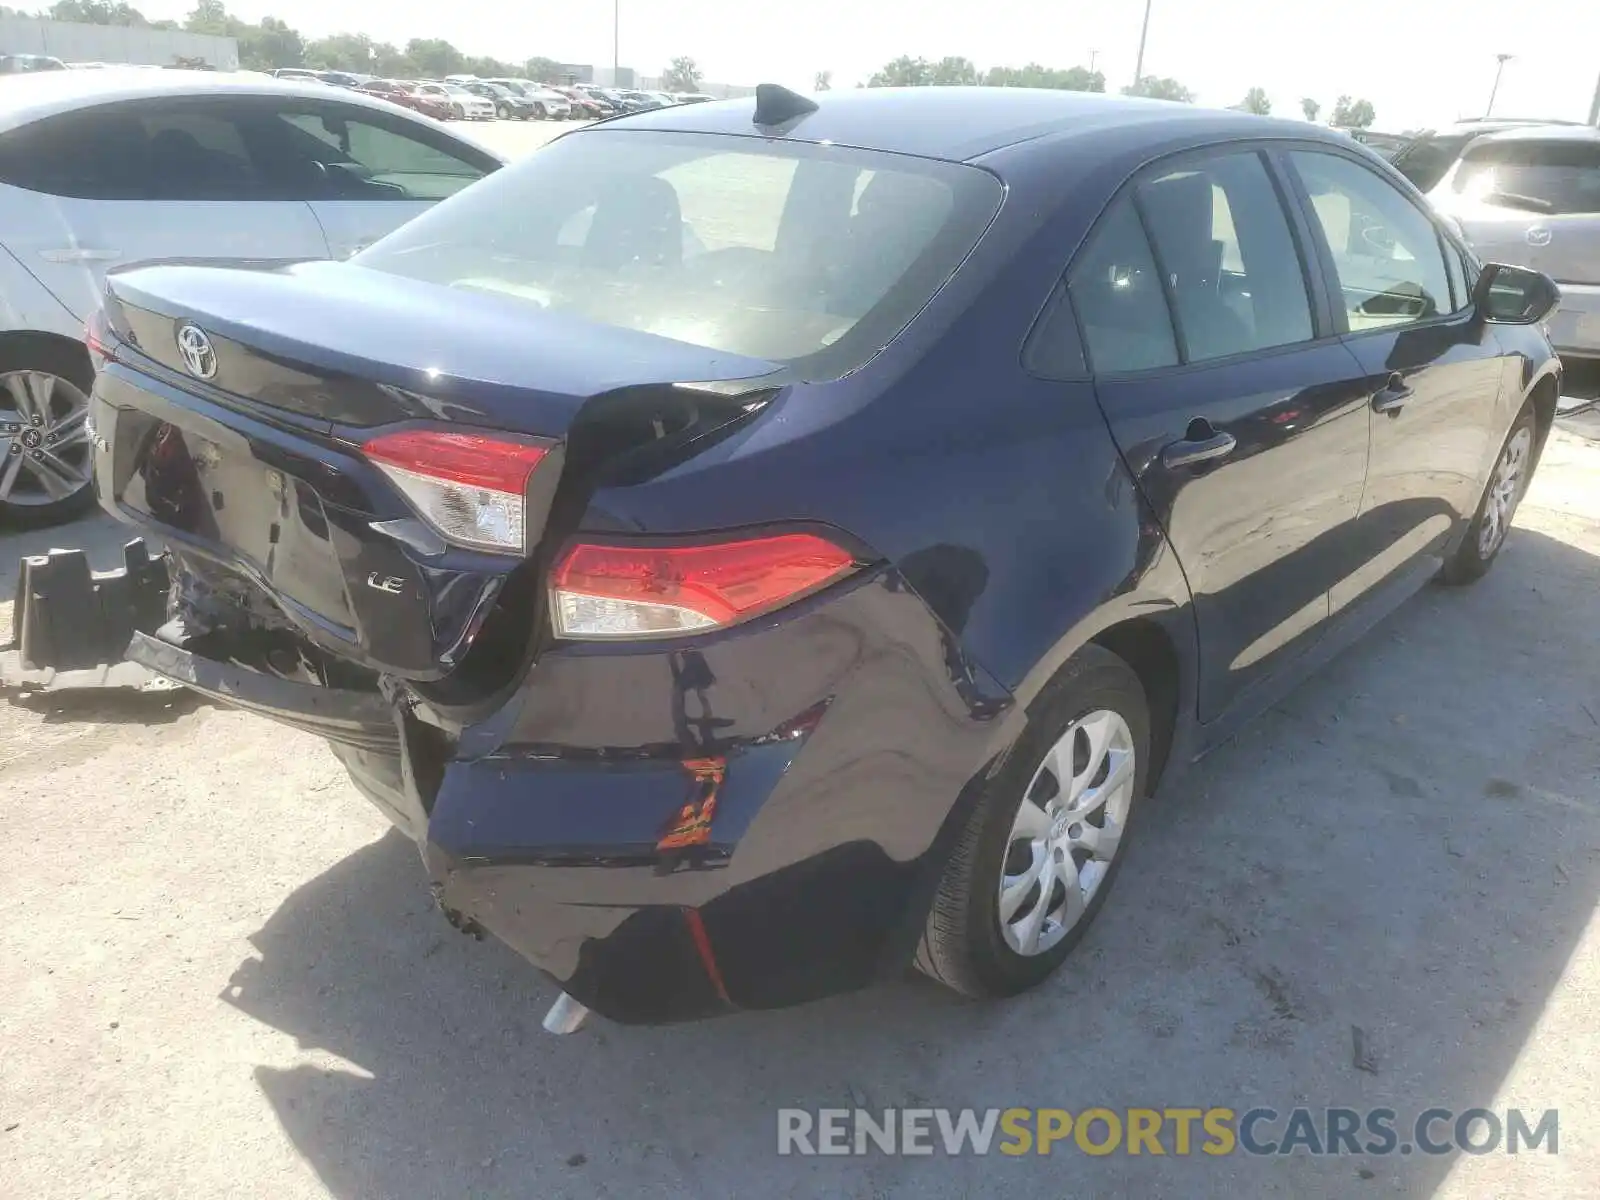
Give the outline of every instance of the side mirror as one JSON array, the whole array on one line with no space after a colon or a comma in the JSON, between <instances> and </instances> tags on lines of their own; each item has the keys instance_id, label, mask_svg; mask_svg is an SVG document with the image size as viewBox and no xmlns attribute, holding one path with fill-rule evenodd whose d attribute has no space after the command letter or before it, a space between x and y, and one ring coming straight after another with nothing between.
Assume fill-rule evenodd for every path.
<instances>
[{"instance_id":1,"label":"side mirror","mask_svg":"<svg viewBox=\"0 0 1600 1200\"><path fill-rule=\"evenodd\" d=\"M1559 288L1548 276L1530 269L1503 264L1493 263L1485 265L1474 289L1473 300L1479 314L1487 322L1516 325L1529 325L1542 322L1554 312L1561 299Z\"/></svg>"}]
</instances>

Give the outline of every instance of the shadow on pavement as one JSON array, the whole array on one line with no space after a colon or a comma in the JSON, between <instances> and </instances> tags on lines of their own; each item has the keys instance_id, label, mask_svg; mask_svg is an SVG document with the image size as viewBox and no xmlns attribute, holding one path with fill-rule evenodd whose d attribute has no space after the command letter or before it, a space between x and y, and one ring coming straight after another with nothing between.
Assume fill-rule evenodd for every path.
<instances>
[{"instance_id":1,"label":"shadow on pavement","mask_svg":"<svg viewBox=\"0 0 1600 1200\"><path fill-rule=\"evenodd\" d=\"M197 693L182 688L154 691L142 691L129 688L108 688L50 693L0 689L0 697L25 710L40 714L45 723L84 723L157 725L168 724L187 714L212 705L211 701Z\"/></svg>"},{"instance_id":2,"label":"shadow on pavement","mask_svg":"<svg viewBox=\"0 0 1600 1200\"><path fill-rule=\"evenodd\" d=\"M1474 590L1428 589L1317 678L1198 767L1180 797L1152 811L1112 902L1067 969L1041 989L1003 1005L967 1004L924 982L900 982L800 1009L655 1030L595 1024L574 1038L549 1038L538 1025L555 989L505 948L456 935L430 907L414 848L395 834L368 846L297 890L252 939L260 956L242 964L223 995L231 1005L350 1065L256 1069L259 1083L292 1141L335 1196L978 1195L1022 1186L1039 1195L1347 1196L1363 1186L1426 1196L1440 1184L1452 1158L1090 1158L1068 1149L1050 1158L778 1159L775 1110L781 1106L1061 1106L1395 1107L1404 1122L1434 1104L1459 1111L1490 1102L1556 985L1600 895L1600 803L1592 771L1599 730L1600 631L1568 610L1589 607L1596 560L1538 532L1519 530L1492 575ZM1363 1061L1357 1065L1351 1027L1361 1028Z\"/></svg>"}]
</instances>

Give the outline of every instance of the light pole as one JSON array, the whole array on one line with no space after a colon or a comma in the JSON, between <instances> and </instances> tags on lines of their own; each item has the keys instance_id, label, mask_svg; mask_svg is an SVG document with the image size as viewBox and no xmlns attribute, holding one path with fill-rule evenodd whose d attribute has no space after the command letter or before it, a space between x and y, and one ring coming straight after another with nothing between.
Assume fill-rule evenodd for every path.
<instances>
[{"instance_id":1,"label":"light pole","mask_svg":"<svg viewBox=\"0 0 1600 1200\"><path fill-rule=\"evenodd\" d=\"M1144 57L1149 24L1152 0L1146 0L1140 39L1136 62L1134 85L1136 90L1143 76L1142 67Z\"/></svg>"},{"instance_id":2,"label":"light pole","mask_svg":"<svg viewBox=\"0 0 1600 1200\"><path fill-rule=\"evenodd\" d=\"M613 45L613 72L612 87L617 88L621 87L620 74L620 0L614 0Z\"/></svg>"},{"instance_id":3,"label":"light pole","mask_svg":"<svg viewBox=\"0 0 1600 1200\"><path fill-rule=\"evenodd\" d=\"M1600 80L1597 80L1596 87L1589 112L1589 124L1592 126L1600 126Z\"/></svg>"},{"instance_id":4,"label":"light pole","mask_svg":"<svg viewBox=\"0 0 1600 1200\"><path fill-rule=\"evenodd\" d=\"M1496 54L1497 68L1486 111L1484 116L1491 116L1505 63L1514 57L1512 54Z\"/></svg>"}]
</instances>

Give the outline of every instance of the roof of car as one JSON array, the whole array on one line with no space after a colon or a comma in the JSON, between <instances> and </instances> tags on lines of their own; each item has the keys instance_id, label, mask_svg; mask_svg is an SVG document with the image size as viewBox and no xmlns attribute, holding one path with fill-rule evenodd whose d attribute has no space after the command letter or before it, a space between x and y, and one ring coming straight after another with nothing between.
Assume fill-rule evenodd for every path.
<instances>
[{"instance_id":1,"label":"roof of car","mask_svg":"<svg viewBox=\"0 0 1600 1200\"><path fill-rule=\"evenodd\" d=\"M7 102L0 110L0 132L18 128L43 118L93 105L175 96L240 95L293 96L324 100L335 94L344 102L370 107L391 114L399 110L387 102L349 90L333 91L323 84L273 78L262 74L171 70L152 70L132 68L31 73L6 79L4 93Z\"/></svg>"},{"instance_id":2,"label":"roof of car","mask_svg":"<svg viewBox=\"0 0 1600 1200\"><path fill-rule=\"evenodd\" d=\"M853 88L813 94L818 110L786 126L775 135L808 142L824 142L963 162L1023 141L1053 134L1098 133L1114 127L1157 144L1170 134L1175 124L1187 124L1198 137L1271 134L1334 140L1326 130L1306 122L1273 119L1179 103L1048 89L969 87ZM602 128L734 134L775 133L753 126L754 97L659 109L605 121Z\"/></svg>"},{"instance_id":3,"label":"roof of car","mask_svg":"<svg viewBox=\"0 0 1600 1200\"><path fill-rule=\"evenodd\" d=\"M1511 127L1487 133L1472 143L1474 147L1487 144L1499 144L1522 141L1553 142L1567 142L1585 144L1600 144L1600 129L1587 126L1564 124L1543 124Z\"/></svg>"}]
</instances>

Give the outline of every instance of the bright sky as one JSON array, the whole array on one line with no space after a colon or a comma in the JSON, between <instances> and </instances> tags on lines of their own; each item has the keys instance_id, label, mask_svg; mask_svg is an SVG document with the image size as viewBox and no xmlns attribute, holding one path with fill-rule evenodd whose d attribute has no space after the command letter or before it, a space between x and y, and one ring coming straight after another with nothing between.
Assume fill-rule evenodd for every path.
<instances>
[{"instance_id":1,"label":"bright sky","mask_svg":"<svg viewBox=\"0 0 1600 1200\"><path fill-rule=\"evenodd\" d=\"M1491 0L1154 0L1145 64L1146 73L1174 76L1195 90L1203 104L1236 104L1250 86L1264 86L1279 113L1297 113L1302 95L1319 99L1325 115L1340 92L1370 98L1377 109L1377 129L1394 130L1483 114L1494 78L1496 53L1511 54L1494 110L1505 115L1585 118L1600 72L1600 1L1554 0L1522 4ZM747 85L769 80L808 90L817 71L832 70L835 87L851 86L900 53L930 58L964 54L983 68L1037 61L1056 68L1089 63L1092 52L1114 91L1132 80L1145 0L935 0L798 0L786 5L735 0L616 0L621 10L621 64L654 76L675 55L692 55L709 81ZM350 30L400 44L413 37L443 37L467 52L517 60L538 54L564 62L611 64L614 0L250 0L229 0L228 8L248 20L276 14L310 37ZM149 18L181 17L194 0L134 0Z\"/></svg>"}]
</instances>

